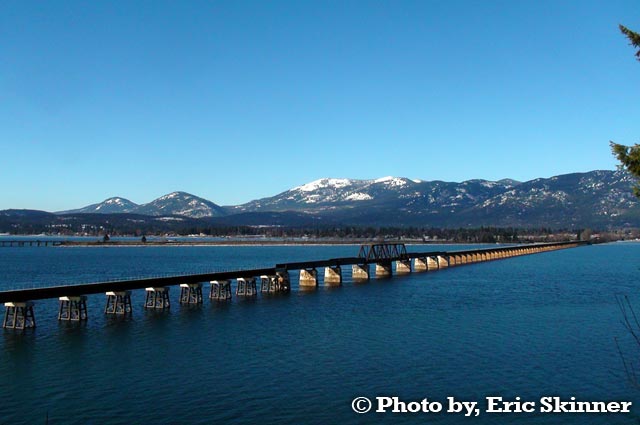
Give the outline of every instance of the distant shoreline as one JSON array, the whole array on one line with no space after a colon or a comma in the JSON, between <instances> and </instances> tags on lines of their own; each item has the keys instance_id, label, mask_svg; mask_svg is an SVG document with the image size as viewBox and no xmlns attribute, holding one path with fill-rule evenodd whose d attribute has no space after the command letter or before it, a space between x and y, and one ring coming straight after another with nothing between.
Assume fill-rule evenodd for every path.
<instances>
[{"instance_id":1,"label":"distant shoreline","mask_svg":"<svg viewBox=\"0 0 640 425\"><path fill-rule=\"evenodd\" d=\"M310 240L306 241L294 240L276 240L262 241L252 240L248 241L238 240L230 241L149 241L145 242L137 241L63 241L57 246L66 247L125 247L129 246L133 247L150 246L316 246L347 245L358 246L363 244L380 243L403 243L407 245L430 245L434 244L461 245L471 245L474 243L461 243L442 241L425 242L416 240L406 241L364 241L342 240Z\"/></svg>"},{"instance_id":2,"label":"distant shoreline","mask_svg":"<svg viewBox=\"0 0 640 425\"><path fill-rule=\"evenodd\" d=\"M39 235L21 235L14 238L3 235L0 239L0 246L4 247L11 246L44 246L67 247L138 247L151 246L155 247L204 246L342 246L356 246L368 244L391 243L399 243L407 245L490 245L525 245L531 243L549 242L553 241L485 242L456 241L446 240L394 239L380 240L364 239L360 240L354 239L326 239L272 238L266 239L218 238L211 240L204 238L195 238L190 241L188 237L150 238L143 242L140 238L124 237L115 237L106 241L96 238L86 237L82 238L74 237L70 239Z\"/></svg>"}]
</instances>

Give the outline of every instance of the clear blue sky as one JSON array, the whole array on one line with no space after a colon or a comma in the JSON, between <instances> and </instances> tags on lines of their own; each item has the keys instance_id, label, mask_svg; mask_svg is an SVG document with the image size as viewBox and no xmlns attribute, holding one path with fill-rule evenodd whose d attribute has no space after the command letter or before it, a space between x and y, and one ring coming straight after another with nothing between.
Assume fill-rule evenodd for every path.
<instances>
[{"instance_id":1,"label":"clear blue sky","mask_svg":"<svg viewBox=\"0 0 640 425\"><path fill-rule=\"evenodd\" d=\"M427 180L461 181L474 178L526 180L573 172L616 168L608 146L609 139L626 144L640 143L640 64L617 27L620 22L640 32L640 4L639 0L424 1L70 1L40 2L7 0L0 3L0 208L27 208L54 211L84 206L118 194L140 204L175 190L183 190L228 206L277 193L322 177L375 178L390 175Z\"/></svg>"}]
</instances>

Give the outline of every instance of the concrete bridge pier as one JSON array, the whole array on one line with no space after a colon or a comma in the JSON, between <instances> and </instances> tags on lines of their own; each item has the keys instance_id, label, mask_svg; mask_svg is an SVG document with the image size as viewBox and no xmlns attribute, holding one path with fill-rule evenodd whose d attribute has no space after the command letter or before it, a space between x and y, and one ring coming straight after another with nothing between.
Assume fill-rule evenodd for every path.
<instances>
[{"instance_id":1,"label":"concrete bridge pier","mask_svg":"<svg viewBox=\"0 0 640 425\"><path fill-rule=\"evenodd\" d=\"M252 297L257 295L256 279L252 277L253 278L238 278L237 281L236 296L243 296Z\"/></svg>"},{"instance_id":2,"label":"concrete bridge pier","mask_svg":"<svg viewBox=\"0 0 640 425\"><path fill-rule=\"evenodd\" d=\"M440 264L439 257L437 256L429 256L431 257L427 257L427 269L428 271L433 270L438 270L440 267L439 262Z\"/></svg>"},{"instance_id":3,"label":"concrete bridge pier","mask_svg":"<svg viewBox=\"0 0 640 425\"><path fill-rule=\"evenodd\" d=\"M385 261L376 263L375 270L376 277L391 277L392 275L392 264L390 260L389 261Z\"/></svg>"},{"instance_id":4,"label":"concrete bridge pier","mask_svg":"<svg viewBox=\"0 0 640 425\"><path fill-rule=\"evenodd\" d=\"M30 301L24 302L5 302L5 307L6 309L3 324L3 328L19 329L32 328L36 328L36 323L33 308L34 303Z\"/></svg>"},{"instance_id":5,"label":"concrete bridge pier","mask_svg":"<svg viewBox=\"0 0 640 425\"><path fill-rule=\"evenodd\" d=\"M340 266L326 266L324 272L324 284L328 286L340 286L342 283L342 274Z\"/></svg>"},{"instance_id":6,"label":"concrete bridge pier","mask_svg":"<svg viewBox=\"0 0 640 425\"><path fill-rule=\"evenodd\" d=\"M352 279L355 280L361 281L365 280L369 280L370 276L370 268L369 264L356 264L352 265Z\"/></svg>"},{"instance_id":7,"label":"concrete bridge pier","mask_svg":"<svg viewBox=\"0 0 640 425\"><path fill-rule=\"evenodd\" d=\"M148 287L144 289L146 290L145 308L158 309L164 310L170 308L169 287Z\"/></svg>"},{"instance_id":8,"label":"concrete bridge pier","mask_svg":"<svg viewBox=\"0 0 640 425\"><path fill-rule=\"evenodd\" d=\"M132 312L131 295L131 291L111 291L104 293L107 297L104 313L107 314L120 314L124 315L133 313Z\"/></svg>"},{"instance_id":9,"label":"concrete bridge pier","mask_svg":"<svg viewBox=\"0 0 640 425\"><path fill-rule=\"evenodd\" d=\"M423 257L423 258L416 257L414 261L414 270L417 272L424 271L428 270L427 262L427 258Z\"/></svg>"},{"instance_id":10,"label":"concrete bridge pier","mask_svg":"<svg viewBox=\"0 0 640 425\"><path fill-rule=\"evenodd\" d=\"M396 263L396 273L399 274L407 274L412 272L412 267L410 258L405 260L397 260Z\"/></svg>"},{"instance_id":11,"label":"concrete bridge pier","mask_svg":"<svg viewBox=\"0 0 640 425\"><path fill-rule=\"evenodd\" d=\"M444 268L449 267L450 263L450 257L448 256L437 256L437 260L438 268Z\"/></svg>"},{"instance_id":12,"label":"concrete bridge pier","mask_svg":"<svg viewBox=\"0 0 640 425\"><path fill-rule=\"evenodd\" d=\"M317 287L317 269L313 268L309 269L301 269L299 277L299 285L301 289L313 288Z\"/></svg>"},{"instance_id":13,"label":"concrete bridge pier","mask_svg":"<svg viewBox=\"0 0 640 425\"><path fill-rule=\"evenodd\" d=\"M210 290L210 294L209 296L210 300L230 300L232 297L231 289L231 285L229 280L215 280L210 282L211 287Z\"/></svg>"},{"instance_id":14,"label":"concrete bridge pier","mask_svg":"<svg viewBox=\"0 0 640 425\"><path fill-rule=\"evenodd\" d=\"M59 309L58 320L78 321L88 320L87 307L86 302L87 298L86 296L64 296L59 298Z\"/></svg>"},{"instance_id":15,"label":"concrete bridge pier","mask_svg":"<svg viewBox=\"0 0 640 425\"><path fill-rule=\"evenodd\" d=\"M184 283L179 285L181 289L180 300L180 304L202 304L203 300L203 294L202 290L203 284L201 283Z\"/></svg>"}]
</instances>

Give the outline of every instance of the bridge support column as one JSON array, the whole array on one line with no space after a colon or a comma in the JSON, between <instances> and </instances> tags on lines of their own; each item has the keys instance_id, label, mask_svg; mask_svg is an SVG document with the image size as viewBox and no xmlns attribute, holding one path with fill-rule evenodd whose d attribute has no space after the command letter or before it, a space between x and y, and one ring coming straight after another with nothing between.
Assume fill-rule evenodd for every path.
<instances>
[{"instance_id":1,"label":"bridge support column","mask_svg":"<svg viewBox=\"0 0 640 425\"><path fill-rule=\"evenodd\" d=\"M278 275L260 275L260 293L276 293L281 291L279 279Z\"/></svg>"},{"instance_id":2,"label":"bridge support column","mask_svg":"<svg viewBox=\"0 0 640 425\"><path fill-rule=\"evenodd\" d=\"M170 308L169 287L148 287L144 289L146 290L145 308L158 309L164 310Z\"/></svg>"},{"instance_id":3,"label":"bridge support column","mask_svg":"<svg viewBox=\"0 0 640 425\"><path fill-rule=\"evenodd\" d=\"M272 293L276 292L276 283L277 281L275 276L264 275L260 275L260 292L263 293Z\"/></svg>"},{"instance_id":4,"label":"bridge support column","mask_svg":"<svg viewBox=\"0 0 640 425\"><path fill-rule=\"evenodd\" d=\"M33 310L33 302L29 301L24 302L6 302L4 303L6 309L3 324L3 328L21 329L30 328L36 328L36 323Z\"/></svg>"},{"instance_id":5,"label":"bridge support column","mask_svg":"<svg viewBox=\"0 0 640 425\"><path fill-rule=\"evenodd\" d=\"M342 275L340 266L329 266L325 267L324 274L324 284L330 286L338 286L342 284Z\"/></svg>"},{"instance_id":6,"label":"bridge support column","mask_svg":"<svg viewBox=\"0 0 640 425\"><path fill-rule=\"evenodd\" d=\"M231 289L231 285L229 280L215 280L210 282L211 285L209 298L212 300L230 300L232 297Z\"/></svg>"},{"instance_id":7,"label":"bridge support column","mask_svg":"<svg viewBox=\"0 0 640 425\"><path fill-rule=\"evenodd\" d=\"M87 320L88 316L87 313L86 296L71 296L73 297L64 296L59 298L59 309L58 320L79 321Z\"/></svg>"},{"instance_id":8,"label":"bridge support column","mask_svg":"<svg viewBox=\"0 0 640 425\"><path fill-rule=\"evenodd\" d=\"M238 278L237 281L236 295L241 296L252 297L257 295L256 279L252 277L253 278Z\"/></svg>"},{"instance_id":9,"label":"bridge support column","mask_svg":"<svg viewBox=\"0 0 640 425\"><path fill-rule=\"evenodd\" d=\"M132 312L131 295L131 291L110 291L105 293L107 299L104 314L120 314L124 315L133 313Z\"/></svg>"},{"instance_id":10,"label":"bridge support column","mask_svg":"<svg viewBox=\"0 0 640 425\"><path fill-rule=\"evenodd\" d=\"M396 273L399 274L407 274L412 272L412 267L410 258L406 260L397 260L396 263Z\"/></svg>"},{"instance_id":11,"label":"bridge support column","mask_svg":"<svg viewBox=\"0 0 640 425\"><path fill-rule=\"evenodd\" d=\"M280 292L290 292L291 288L290 281L290 276L288 271L284 270L282 271L277 271L276 274L278 281L279 286L280 288Z\"/></svg>"},{"instance_id":12,"label":"bridge support column","mask_svg":"<svg viewBox=\"0 0 640 425\"><path fill-rule=\"evenodd\" d=\"M384 262L380 262L376 263L376 267L375 271L376 277L391 277L392 275L392 266L391 261L386 261Z\"/></svg>"},{"instance_id":13,"label":"bridge support column","mask_svg":"<svg viewBox=\"0 0 640 425\"><path fill-rule=\"evenodd\" d=\"M352 279L355 280L369 280L370 276L370 268L368 264L363 264L361 265L356 264L352 265Z\"/></svg>"},{"instance_id":14,"label":"bridge support column","mask_svg":"<svg viewBox=\"0 0 640 425\"><path fill-rule=\"evenodd\" d=\"M449 258L451 257L445 256L437 256L437 263L439 268L445 268L449 266Z\"/></svg>"},{"instance_id":15,"label":"bridge support column","mask_svg":"<svg viewBox=\"0 0 640 425\"><path fill-rule=\"evenodd\" d=\"M428 257L426 258L427 270L438 270L439 268L439 259L436 255L432 257Z\"/></svg>"},{"instance_id":16,"label":"bridge support column","mask_svg":"<svg viewBox=\"0 0 640 425\"><path fill-rule=\"evenodd\" d=\"M414 263L414 269L416 272L420 271L424 271L428 270L427 262L427 258L415 258Z\"/></svg>"},{"instance_id":17,"label":"bridge support column","mask_svg":"<svg viewBox=\"0 0 640 425\"><path fill-rule=\"evenodd\" d=\"M180 300L180 304L201 304L203 301L203 295L202 291L203 283L184 283L179 285L181 289Z\"/></svg>"},{"instance_id":18,"label":"bridge support column","mask_svg":"<svg viewBox=\"0 0 640 425\"><path fill-rule=\"evenodd\" d=\"M311 269L301 269L299 279L299 286L303 288L317 287L317 270L314 268Z\"/></svg>"}]
</instances>

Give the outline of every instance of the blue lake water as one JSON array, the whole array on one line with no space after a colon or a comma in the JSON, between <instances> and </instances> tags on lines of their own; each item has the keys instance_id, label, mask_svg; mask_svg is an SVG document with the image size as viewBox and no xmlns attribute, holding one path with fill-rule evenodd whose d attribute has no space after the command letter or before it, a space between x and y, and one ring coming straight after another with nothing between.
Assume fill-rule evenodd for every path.
<instances>
[{"instance_id":1,"label":"blue lake water","mask_svg":"<svg viewBox=\"0 0 640 425\"><path fill-rule=\"evenodd\" d=\"M144 291L133 292L134 315L126 319L103 316L104 295L89 295L89 322L80 324L57 322L57 300L37 301L35 311L38 327L23 333L4 329L0 344L0 423L44 423L48 414L50 424L118 424L141 423L178 424L316 424L405 423L632 424L640 420L640 391L629 386L613 337L619 337L622 349L632 359L640 359L640 352L622 326L615 295L626 294L640 310L638 288L640 244L622 243L575 248L360 283L351 283L349 270L342 287L303 292L297 290L297 273L292 273L293 292L286 295L218 303L205 302L201 307L179 306L177 288L172 288L172 308L164 313L142 310ZM0 289L99 281L138 276L176 274L271 266L277 263L357 255L358 246L232 247L152 247L92 248L80 247L0 248ZM356 397L398 396L405 401L433 400L445 403L448 396L467 401L478 401L483 410L488 396L537 401L544 396L574 397L584 401L623 400L635 402L630 414L602 414L484 413L470 419L452 413L379 413L355 414L350 403ZM464 248L460 247L409 247L415 251Z\"/></svg>"}]
</instances>

